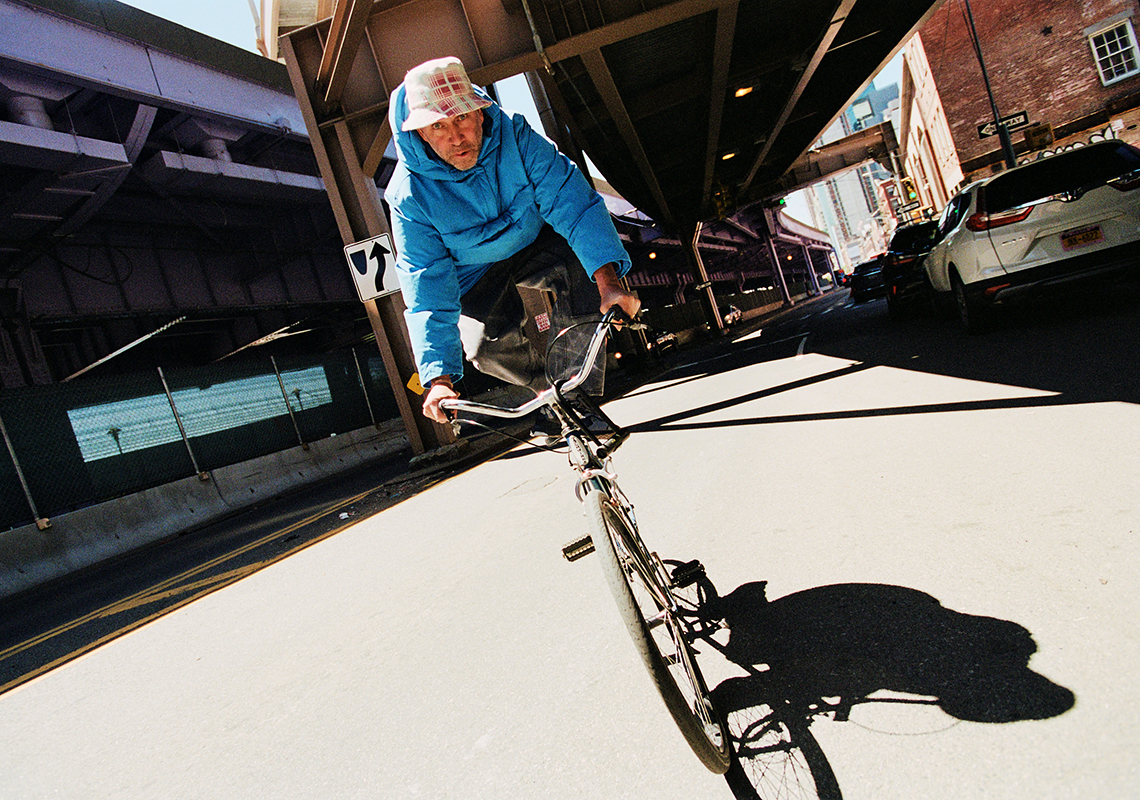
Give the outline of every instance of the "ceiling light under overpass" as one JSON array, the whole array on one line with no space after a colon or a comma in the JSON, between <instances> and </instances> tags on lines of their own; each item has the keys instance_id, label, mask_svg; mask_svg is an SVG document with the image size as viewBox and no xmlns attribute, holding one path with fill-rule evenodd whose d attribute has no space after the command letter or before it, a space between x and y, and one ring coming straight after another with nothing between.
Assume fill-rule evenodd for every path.
<instances>
[{"instance_id":1,"label":"ceiling light under overpass","mask_svg":"<svg viewBox=\"0 0 1140 800\"><path fill-rule=\"evenodd\" d=\"M750 86L737 88L733 96L738 98L743 97L747 95L752 92L754 87Z\"/></svg>"}]
</instances>

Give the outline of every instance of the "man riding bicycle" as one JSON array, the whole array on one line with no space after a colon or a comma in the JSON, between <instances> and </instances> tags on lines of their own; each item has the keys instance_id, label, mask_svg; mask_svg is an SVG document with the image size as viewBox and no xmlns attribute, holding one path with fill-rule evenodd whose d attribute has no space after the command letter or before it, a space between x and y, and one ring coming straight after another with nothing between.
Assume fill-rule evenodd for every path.
<instances>
[{"instance_id":1,"label":"man riding bicycle","mask_svg":"<svg viewBox=\"0 0 1140 800\"><path fill-rule=\"evenodd\" d=\"M502 110L483 90L473 87L459 59L448 57L429 61L411 69L391 97L389 114L399 160L384 195L390 206L397 253L397 268L407 310L405 316L424 392L423 414L439 423L447 423L439 400L458 396L452 384L462 376L464 355L479 371L537 392L547 388L544 358L524 334L525 312L517 286L553 291L552 326L555 330L596 317L616 304L631 318L639 311L640 301L619 283L632 265L603 202L574 163L528 125L523 116ZM584 390L600 396L604 375L599 369Z\"/></svg>"}]
</instances>

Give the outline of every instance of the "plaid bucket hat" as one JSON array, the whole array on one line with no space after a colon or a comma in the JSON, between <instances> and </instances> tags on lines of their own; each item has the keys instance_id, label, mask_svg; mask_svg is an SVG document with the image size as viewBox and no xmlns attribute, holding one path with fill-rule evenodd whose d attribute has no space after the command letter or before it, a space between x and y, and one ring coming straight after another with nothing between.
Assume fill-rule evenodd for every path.
<instances>
[{"instance_id":1,"label":"plaid bucket hat","mask_svg":"<svg viewBox=\"0 0 1140 800\"><path fill-rule=\"evenodd\" d=\"M491 106L491 101L477 96L461 61L453 56L423 62L407 72L404 82L409 115L400 128L406 132L422 128L440 120Z\"/></svg>"}]
</instances>

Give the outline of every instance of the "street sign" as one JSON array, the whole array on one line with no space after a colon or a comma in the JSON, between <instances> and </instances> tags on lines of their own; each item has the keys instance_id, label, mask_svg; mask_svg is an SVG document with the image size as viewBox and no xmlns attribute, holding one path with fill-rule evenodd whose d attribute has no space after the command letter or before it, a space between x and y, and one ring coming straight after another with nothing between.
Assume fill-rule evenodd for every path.
<instances>
[{"instance_id":1,"label":"street sign","mask_svg":"<svg viewBox=\"0 0 1140 800\"><path fill-rule=\"evenodd\" d=\"M916 200L912 202L899 206L898 211L901 212L907 212L919 208L921 202Z\"/></svg>"},{"instance_id":2,"label":"street sign","mask_svg":"<svg viewBox=\"0 0 1140 800\"><path fill-rule=\"evenodd\" d=\"M370 239L346 245L344 249L359 298L364 302L399 291L400 287L395 267L395 259L389 235L383 234Z\"/></svg>"},{"instance_id":3,"label":"street sign","mask_svg":"<svg viewBox=\"0 0 1140 800\"><path fill-rule=\"evenodd\" d=\"M703 282L694 285L693 290L703 290L709 288L712 284L712 280Z\"/></svg>"},{"instance_id":4,"label":"street sign","mask_svg":"<svg viewBox=\"0 0 1140 800\"><path fill-rule=\"evenodd\" d=\"M1028 127L1029 123L1027 111L1021 111L1014 114L1004 117L1000 121L1008 131L1012 131ZM998 134L998 125L992 120L977 127L979 138L985 138Z\"/></svg>"}]
</instances>

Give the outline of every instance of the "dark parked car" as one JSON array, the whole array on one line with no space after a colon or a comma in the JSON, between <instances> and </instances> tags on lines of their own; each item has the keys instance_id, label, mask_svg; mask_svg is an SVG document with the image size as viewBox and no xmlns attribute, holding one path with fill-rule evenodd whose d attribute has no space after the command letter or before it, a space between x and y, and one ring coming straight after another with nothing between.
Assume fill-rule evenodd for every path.
<instances>
[{"instance_id":1,"label":"dark parked car","mask_svg":"<svg viewBox=\"0 0 1140 800\"><path fill-rule=\"evenodd\" d=\"M675 333L667 331L656 331L650 338L652 343L651 348L656 350L658 354L662 354L677 347L677 337Z\"/></svg>"},{"instance_id":2,"label":"dark parked car","mask_svg":"<svg viewBox=\"0 0 1140 800\"><path fill-rule=\"evenodd\" d=\"M883 279L886 289L888 308L892 319L899 319L916 310L929 306L930 296L922 262L935 244L938 227L937 219L898 228L893 235L887 252L883 258Z\"/></svg>"},{"instance_id":3,"label":"dark parked car","mask_svg":"<svg viewBox=\"0 0 1140 800\"><path fill-rule=\"evenodd\" d=\"M873 298L885 296L885 289L882 273L882 256L878 256L872 260L858 264L853 269L850 280L851 299L856 302L862 302Z\"/></svg>"}]
</instances>

